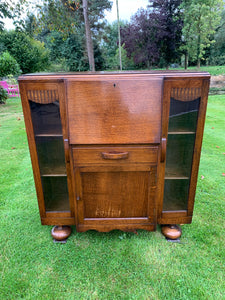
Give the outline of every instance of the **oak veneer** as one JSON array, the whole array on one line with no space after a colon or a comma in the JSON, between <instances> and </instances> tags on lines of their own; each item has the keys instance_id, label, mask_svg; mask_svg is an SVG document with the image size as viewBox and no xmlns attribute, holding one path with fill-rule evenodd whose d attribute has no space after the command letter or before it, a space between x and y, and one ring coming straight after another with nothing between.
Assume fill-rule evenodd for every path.
<instances>
[{"instance_id":1,"label":"oak veneer","mask_svg":"<svg viewBox=\"0 0 225 300\"><path fill-rule=\"evenodd\" d=\"M32 74L20 76L19 82L25 121L42 224L60 226L53 229L54 235L60 232L59 240L63 235L63 225L75 225L78 232L93 229L104 232L116 229L132 231L138 229L155 230L157 224L167 225L191 223L193 212L195 195L210 77L208 73L162 72L129 72L123 73ZM163 230L170 237L178 226L165 226Z\"/></svg>"}]
</instances>

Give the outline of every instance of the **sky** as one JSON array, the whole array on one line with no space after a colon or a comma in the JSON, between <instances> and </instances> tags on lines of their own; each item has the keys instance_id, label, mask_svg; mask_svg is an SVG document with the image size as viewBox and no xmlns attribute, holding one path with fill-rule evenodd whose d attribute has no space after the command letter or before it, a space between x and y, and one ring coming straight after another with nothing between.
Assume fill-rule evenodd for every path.
<instances>
[{"instance_id":1,"label":"sky","mask_svg":"<svg viewBox=\"0 0 225 300\"><path fill-rule=\"evenodd\" d=\"M148 3L148 0L118 0L119 10L119 14L120 20L127 20L129 21L131 16L135 14L139 8L146 8ZM113 4L112 9L110 12L106 12L106 17L107 19L110 23L116 20L117 20L116 1L117 0L113 0Z\"/></svg>"},{"instance_id":2,"label":"sky","mask_svg":"<svg viewBox=\"0 0 225 300\"><path fill-rule=\"evenodd\" d=\"M139 8L146 8L148 3L148 0L118 0L119 8L119 12L120 20L125 20L129 21L131 16L135 14ZM117 20L116 0L111 0L113 3L112 9L110 12L106 12L106 18L110 23L116 20ZM5 28L8 29L12 29L14 28L12 20L7 19L5 23Z\"/></svg>"}]
</instances>

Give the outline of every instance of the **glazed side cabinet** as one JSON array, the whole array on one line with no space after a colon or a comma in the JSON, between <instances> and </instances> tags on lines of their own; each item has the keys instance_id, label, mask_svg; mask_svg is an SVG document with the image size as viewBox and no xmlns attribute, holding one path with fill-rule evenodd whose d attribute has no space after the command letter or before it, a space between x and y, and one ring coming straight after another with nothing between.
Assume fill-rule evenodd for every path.
<instances>
[{"instance_id":1,"label":"glazed side cabinet","mask_svg":"<svg viewBox=\"0 0 225 300\"><path fill-rule=\"evenodd\" d=\"M180 228L175 224L184 224L191 223L192 219L207 101L210 77L208 73L92 73L23 75L19 79L20 90L40 213L42 225L55 225L51 234L57 239L63 239L70 234L70 225L76 225L77 232L92 229L104 232L116 229L131 231L138 229L154 231L158 223L163 225L163 233L171 239L181 236Z\"/></svg>"}]
</instances>

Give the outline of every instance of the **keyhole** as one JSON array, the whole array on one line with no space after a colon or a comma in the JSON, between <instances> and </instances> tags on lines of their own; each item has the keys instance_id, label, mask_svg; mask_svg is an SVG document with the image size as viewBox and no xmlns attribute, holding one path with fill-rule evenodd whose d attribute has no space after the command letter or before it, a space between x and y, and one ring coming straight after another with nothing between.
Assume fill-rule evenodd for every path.
<instances>
[{"instance_id":1,"label":"keyhole","mask_svg":"<svg viewBox=\"0 0 225 300\"><path fill-rule=\"evenodd\" d=\"M114 87L116 87L116 84L114 82Z\"/></svg>"}]
</instances>

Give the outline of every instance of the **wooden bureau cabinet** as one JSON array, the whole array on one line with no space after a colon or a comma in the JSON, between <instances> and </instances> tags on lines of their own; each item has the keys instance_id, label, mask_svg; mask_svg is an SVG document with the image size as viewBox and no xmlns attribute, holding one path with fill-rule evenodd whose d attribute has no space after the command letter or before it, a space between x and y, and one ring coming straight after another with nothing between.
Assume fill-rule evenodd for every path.
<instances>
[{"instance_id":1,"label":"wooden bureau cabinet","mask_svg":"<svg viewBox=\"0 0 225 300\"><path fill-rule=\"evenodd\" d=\"M61 239L70 233L67 225L76 225L77 232L92 229L105 232L115 229L130 231L138 229L155 230L157 224L168 225L163 227L163 233L170 238L176 238L181 234L179 228L175 224L191 223L193 211L196 186L210 77L208 73L93 73L25 75L19 78L20 89L40 213L42 224L55 225L52 233L55 238Z\"/></svg>"}]
</instances>

